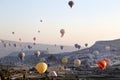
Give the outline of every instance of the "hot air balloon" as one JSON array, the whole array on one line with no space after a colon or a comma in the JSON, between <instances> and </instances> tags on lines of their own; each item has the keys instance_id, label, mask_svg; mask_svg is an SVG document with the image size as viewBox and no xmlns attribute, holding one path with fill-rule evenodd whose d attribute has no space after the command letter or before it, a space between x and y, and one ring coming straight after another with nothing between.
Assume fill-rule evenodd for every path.
<instances>
[{"instance_id":1,"label":"hot air balloon","mask_svg":"<svg viewBox=\"0 0 120 80\"><path fill-rule=\"evenodd\" d=\"M43 22L41 19L40 22Z\"/></svg>"},{"instance_id":2,"label":"hot air balloon","mask_svg":"<svg viewBox=\"0 0 120 80\"><path fill-rule=\"evenodd\" d=\"M57 75L56 71L51 71L49 74L49 76L53 77L57 77Z\"/></svg>"},{"instance_id":3,"label":"hot air balloon","mask_svg":"<svg viewBox=\"0 0 120 80\"><path fill-rule=\"evenodd\" d=\"M19 55L18 55L21 60L24 60L25 54L24 52L20 52Z\"/></svg>"},{"instance_id":4,"label":"hot air balloon","mask_svg":"<svg viewBox=\"0 0 120 80\"><path fill-rule=\"evenodd\" d=\"M34 46L35 45L36 37L33 37L34 44L33 42Z\"/></svg>"},{"instance_id":5,"label":"hot air balloon","mask_svg":"<svg viewBox=\"0 0 120 80\"><path fill-rule=\"evenodd\" d=\"M15 47L17 47L17 44L15 43L12 45Z\"/></svg>"},{"instance_id":6,"label":"hot air balloon","mask_svg":"<svg viewBox=\"0 0 120 80\"><path fill-rule=\"evenodd\" d=\"M31 49L33 47L29 45L28 44L28 49Z\"/></svg>"},{"instance_id":7,"label":"hot air balloon","mask_svg":"<svg viewBox=\"0 0 120 80\"><path fill-rule=\"evenodd\" d=\"M71 8L73 7L74 3L73 1L69 1L68 4Z\"/></svg>"},{"instance_id":8,"label":"hot air balloon","mask_svg":"<svg viewBox=\"0 0 120 80\"><path fill-rule=\"evenodd\" d=\"M36 57L39 57L40 55L40 51L37 51L35 54Z\"/></svg>"},{"instance_id":9,"label":"hot air balloon","mask_svg":"<svg viewBox=\"0 0 120 80\"><path fill-rule=\"evenodd\" d=\"M74 61L74 65L77 67L80 66L81 62L79 59L75 59Z\"/></svg>"},{"instance_id":10,"label":"hot air balloon","mask_svg":"<svg viewBox=\"0 0 120 80\"><path fill-rule=\"evenodd\" d=\"M65 31L66 30L62 29L60 30L61 36L62 37L63 37L65 33Z\"/></svg>"},{"instance_id":11,"label":"hot air balloon","mask_svg":"<svg viewBox=\"0 0 120 80\"><path fill-rule=\"evenodd\" d=\"M19 41L22 41L21 37L20 39L19 37Z\"/></svg>"},{"instance_id":12,"label":"hot air balloon","mask_svg":"<svg viewBox=\"0 0 120 80\"><path fill-rule=\"evenodd\" d=\"M38 33L40 33L40 30L38 30Z\"/></svg>"},{"instance_id":13,"label":"hot air balloon","mask_svg":"<svg viewBox=\"0 0 120 80\"><path fill-rule=\"evenodd\" d=\"M68 58L64 57L62 60L62 62L63 64L67 64L68 62Z\"/></svg>"},{"instance_id":14,"label":"hot air balloon","mask_svg":"<svg viewBox=\"0 0 120 80\"><path fill-rule=\"evenodd\" d=\"M36 68L37 71L41 74L45 73L45 72L47 69L47 64L43 62L39 63L38 63L35 68Z\"/></svg>"},{"instance_id":15,"label":"hot air balloon","mask_svg":"<svg viewBox=\"0 0 120 80\"><path fill-rule=\"evenodd\" d=\"M33 37L33 40L36 41L36 37Z\"/></svg>"},{"instance_id":16,"label":"hot air balloon","mask_svg":"<svg viewBox=\"0 0 120 80\"><path fill-rule=\"evenodd\" d=\"M12 32L13 36L15 33L16 32Z\"/></svg>"},{"instance_id":17,"label":"hot air balloon","mask_svg":"<svg viewBox=\"0 0 120 80\"><path fill-rule=\"evenodd\" d=\"M78 44L74 44L75 48L78 48Z\"/></svg>"},{"instance_id":18,"label":"hot air balloon","mask_svg":"<svg viewBox=\"0 0 120 80\"><path fill-rule=\"evenodd\" d=\"M85 43L85 47L89 46L87 45L89 44Z\"/></svg>"},{"instance_id":19,"label":"hot air balloon","mask_svg":"<svg viewBox=\"0 0 120 80\"><path fill-rule=\"evenodd\" d=\"M110 49L110 46L106 46L105 49L107 51L111 50Z\"/></svg>"},{"instance_id":20,"label":"hot air balloon","mask_svg":"<svg viewBox=\"0 0 120 80\"><path fill-rule=\"evenodd\" d=\"M105 59L106 63L107 63L107 67L110 65L111 61L110 59Z\"/></svg>"},{"instance_id":21,"label":"hot air balloon","mask_svg":"<svg viewBox=\"0 0 120 80\"><path fill-rule=\"evenodd\" d=\"M96 50L92 52L94 53L93 54L96 56L100 53L98 52L100 51Z\"/></svg>"},{"instance_id":22,"label":"hot air balloon","mask_svg":"<svg viewBox=\"0 0 120 80\"><path fill-rule=\"evenodd\" d=\"M101 69L99 70L103 70L102 71L106 69L107 65L107 62L104 60L98 62L98 67Z\"/></svg>"},{"instance_id":23,"label":"hot air balloon","mask_svg":"<svg viewBox=\"0 0 120 80\"><path fill-rule=\"evenodd\" d=\"M63 50L64 46L60 46L60 49Z\"/></svg>"}]
</instances>

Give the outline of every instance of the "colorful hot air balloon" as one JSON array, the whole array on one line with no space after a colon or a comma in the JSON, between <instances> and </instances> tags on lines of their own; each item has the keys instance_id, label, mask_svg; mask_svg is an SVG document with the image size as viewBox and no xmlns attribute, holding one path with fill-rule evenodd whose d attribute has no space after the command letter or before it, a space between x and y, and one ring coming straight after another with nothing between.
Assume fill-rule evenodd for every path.
<instances>
[{"instance_id":1,"label":"colorful hot air balloon","mask_svg":"<svg viewBox=\"0 0 120 80\"><path fill-rule=\"evenodd\" d=\"M40 63L38 63L35 68L36 68L37 71L41 74L45 73L45 71L46 71L48 66L47 65L46 63L42 62Z\"/></svg>"},{"instance_id":2,"label":"colorful hot air balloon","mask_svg":"<svg viewBox=\"0 0 120 80\"><path fill-rule=\"evenodd\" d=\"M61 36L62 37L63 37L65 33L65 31L66 30L62 29L60 30Z\"/></svg>"},{"instance_id":3,"label":"colorful hot air balloon","mask_svg":"<svg viewBox=\"0 0 120 80\"><path fill-rule=\"evenodd\" d=\"M62 62L63 64L67 64L68 62L68 58L64 57L62 60Z\"/></svg>"},{"instance_id":4,"label":"colorful hot air balloon","mask_svg":"<svg viewBox=\"0 0 120 80\"><path fill-rule=\"evenodd\" d=\"M104 60L98 62L98 66L102 71L106 69L107 65L107 62Z\"/></svg>"},{"instance_id":5,"label":"colorful hot air balloon","mask_svg":"<svg viewBox=\"0 0 120 80\"><path fill-rule=\"evenodd\" d=\"M24 52L20 52L19 55L18 55L21 60L24 60L25 54Z\"/></svg>"},{"instance_id":6,"label":"colorful hot air balloon","mask_svg":"<svg viewBox=\"0 0 120 80\"><path fill-rule=\"evenodd\" d=\"M40 51L37 51L35 54L36 57L39 57L40 55Z\"/></svg>"},{"instance_id":7,"label":"colorful hot air balloon","mask_svg":"<svg viewBox=\"0 0 120 80\"><path fill-rule=\"evenodd\" d=\"M81 62L79 59L75 59L74 61L74 65L77 67L80 66Z\"/></svg>"},{"instance_id":8,"label":"colorful hot air balloon","mask_svg":"<svg viewBox=\"0 0 120 80\"><path fill-rule=\"evenodd\" d=\"M74 3L73 1L69 1L68 4L71 8L73 7Z\"/></svg>"}]
</instances>

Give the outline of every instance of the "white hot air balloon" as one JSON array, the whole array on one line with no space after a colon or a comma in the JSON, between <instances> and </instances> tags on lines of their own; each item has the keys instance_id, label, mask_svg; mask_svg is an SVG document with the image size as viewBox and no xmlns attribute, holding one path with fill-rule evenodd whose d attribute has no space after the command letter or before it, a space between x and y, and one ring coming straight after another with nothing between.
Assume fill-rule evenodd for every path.
<instances>
[{"instance_id":1,"label":"white hot air balloon","mask_svg":"<svg viewBox=\"0 0 120 80\"><path fill-rule=\"evenodd\" d=\"M19 54L19 58L22 60L24 60L25 54L26 53L22 52Z\"/></svg>"},{"instance_id":2,"label":"white hot air balloon","mask_svg":"<svg viewBox=\"0 0 120 80\"><path fill-rule=\"evenodd\" d=\"M74 61L74 65L77 67L81 65L81 61L79 59L75 59Z\"/></svg>"},{"instance_id":3,"label":"white hot air balloon","mask_svg":"<svg viewBox=\"0 0 120 80\"><path fill-rule=\"evenodd\" d=\"M57 73L55 71L51 71L49 74L49 76L53 77L57 77Z\"/></svg>"},{"instance_id":4,"label":"white hot air balloon","mask_svg":"<svg viewBox=\"0 0 120 80\"><path fill-rule=\"evenodd\" d=\"M39 57L40 55L40 51L37 51L35 54L36 57Z\"/></svg>"}]
</instances>

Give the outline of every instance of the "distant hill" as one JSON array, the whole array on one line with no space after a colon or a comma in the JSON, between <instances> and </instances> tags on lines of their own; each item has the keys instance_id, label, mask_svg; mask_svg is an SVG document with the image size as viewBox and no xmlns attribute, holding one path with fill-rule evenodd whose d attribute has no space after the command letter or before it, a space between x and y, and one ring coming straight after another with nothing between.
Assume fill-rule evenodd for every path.
<instances>
[{"instance_id":1,"label":"distant hill","mask_svg":"<svg viewBox=\"0 0 120 80\"><path fill-rule=\"evenodd\" d=\"M44 51L45 50L41 47L37 48L39 45L38 43L36 47L37 49L37 50L33 49L34 50L27 50L29 49L24 50L25 54L26 54L24 62L23 60L22 62L18 56L18 54L22 51L18 50L15 52L13 52L7 56L0 59L0 64L12 65L27 66L34 66L39 62L45 60L48 64L52 65L55 64L53 65L61 64L61 60L63 57L67 57L69 61L67 65L73 65L73 61L76 59L80 59L82 62L83 63L81 65L85 66L89 67L87 66L92 66L96 64L100 60L106 59L110 59L112 62L111 61L111 66L114 65L120 64L120 39L116 39L118 40L104 41L98 41L92 46L91 47L79 50L73 51L71 51L75 49L74 48L68 47L68 48L72 50L68 52L61 51L61 53L58 45L57 49L59 53L55 54L41 53L42 54L38 57L37 57L33 54L38 50L39 50L39 48ZM47 45L48 46L43 45L46 49L49 46L49 49L52 50L53 48L53 51L56 47L53 45L51 49L51 45ZM107 50L106 48L107 46ZM15 47L14 49L16 49Z\"/></svg>"},{"instance_id":2,"label":"distant hill","mask_svg":"<svg viewBox=\"0 0 120 80\"><path fill-rule=\"evenodd\" d=\"M68 52L74 51L77 50L73 47L75 46L67 46L63 45L61 46L65 46L64 47L62 51L60 48L61 45L56 45L42 44L38 44L38 43L34 45L33 43L28 43L22 42L22 43L14 41L2 40L1 39L0 46L0 58L3 57L7 56L12 53L16 52L20 52L21 50L25 51L29 50L28 51L34 50L38 51L36 50L47 51L51 54L57 53ZM28 49L28 45L32 46L32 48L30 49ZM6 44L6 48L5 46ZM16 48L15 46L16 44Z\"/></svg>"}]
</instances>

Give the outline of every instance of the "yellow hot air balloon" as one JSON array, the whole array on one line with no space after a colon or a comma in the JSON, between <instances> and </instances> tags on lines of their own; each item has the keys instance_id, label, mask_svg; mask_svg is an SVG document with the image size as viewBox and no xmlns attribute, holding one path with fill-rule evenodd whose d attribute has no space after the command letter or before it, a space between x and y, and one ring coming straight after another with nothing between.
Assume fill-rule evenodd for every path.
<instances>
[{"instance_id":1,"label":"yellow hot air balloon","mask_svg":"<svg viewBox=\"0 0 120 80\"><path fill-rule=\"evenodd\" d=\"M46 71L48 66L47 65L46 63L42 62L40 63L38 63L35 68L36 68L37 71L41 74L45 73L45 71Z\"/></svg>"},{"instance_id":2,"label":"yellow hot air balloon","mask_svg":"<svg viewBox=\"0 0 120 80\"><path fill-rule=\"evenodd\" d=\"M77 67L80 66L81 62L79 59L75 59L74 61L74 65Z\"/></svg>"},{"instance_id":3,"label":"yellow hot air balloon","mask_svg":"<svg viewBox=\"0 0 120 80\"><path fill-rule=\"evenodd\" d=\"M68 60L65 56L62 60L63 65L64 64L67 64Z\"/></svg>"}]
</instances>

